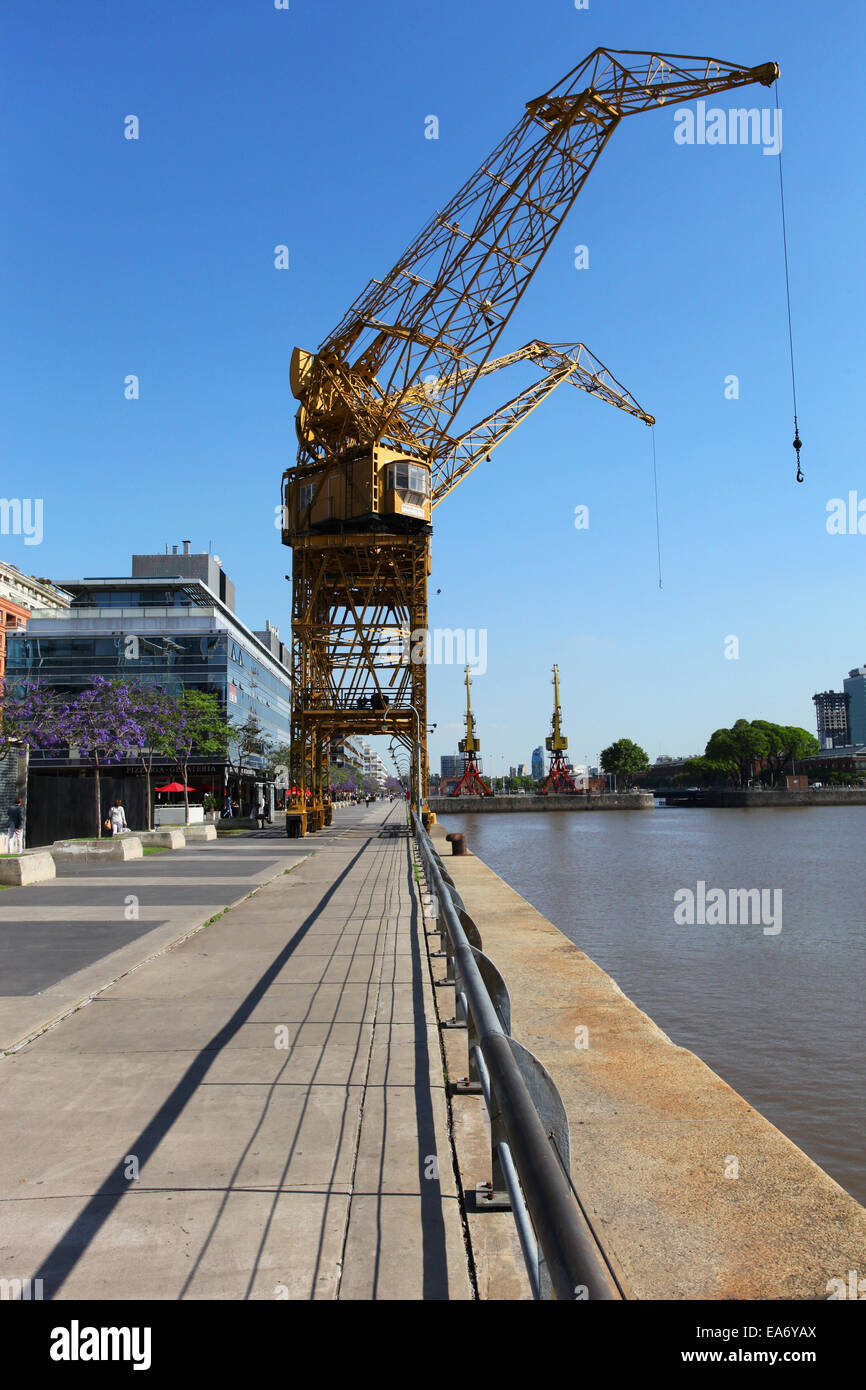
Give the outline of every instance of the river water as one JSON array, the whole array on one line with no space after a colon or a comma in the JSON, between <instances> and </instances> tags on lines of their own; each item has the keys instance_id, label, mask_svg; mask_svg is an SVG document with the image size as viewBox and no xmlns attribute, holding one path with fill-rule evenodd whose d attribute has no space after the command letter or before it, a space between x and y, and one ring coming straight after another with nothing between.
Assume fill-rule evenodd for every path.
<instances>
[{"instance_id":1,"label":"river water","mask_svg":"<svg viewBox=\"0 0 866 1390\"><path fill-rule=\"evenodd\" d=\"M624 992L678 1044L692 1050L865 1205L864 986L866 979L866 807L791 808L786 810L669 808L657 806L654 812L507 813L443 816L443 826L466 833L467 846L615 979ZM751 925L713 924L711 889L770 889L760 906L753 899ZM694 924L687 924L688 897L674 895L685 888L694 896ZM701 914L701 881L707 905Z\"/></svg>"}]
</instances>

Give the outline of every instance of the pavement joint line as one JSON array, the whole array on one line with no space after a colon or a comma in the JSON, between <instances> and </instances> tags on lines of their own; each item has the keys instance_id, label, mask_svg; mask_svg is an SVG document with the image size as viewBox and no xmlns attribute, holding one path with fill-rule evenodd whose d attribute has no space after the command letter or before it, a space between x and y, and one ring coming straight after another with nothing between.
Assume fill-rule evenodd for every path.
<instances>
[{"instance_id":1,"label":"pavement joint line","mask_svg":"<svg viewBox=\"0 0 866 1390\"><path fill-rule=\"evenodd\" d=\"M266 880L262 880L251 892L246 892L239 898L206 920L160 948L135 965L117 975L98 989L65 1008L45 1024L33 1029L24 1037L2 1051L1 1056L12 1056L33 1041L51 1031L67 1018L92 1003L103 993L144 966L173 950L257 893L262 888L285 874L281 867ZM295 860L292 867L296 867L311 857L312 853Z\"/></svg>"},{"instance_id":2,"label":"pavement joint line","mask_svg":"<svg viewBox=\"0 0 866 1390\"><path fill-rule=\"evenodd\" d=\"M375 1000L363 1077L361 1083L359 1106L354 1138L351 1169L346 1189L348 1199L339 1257L336 1262L336 1274L334 1290L334 1301L340 1301L340 1296L351 1223L353 1200L357 1194L355 1183L363 1136L366 1102L376 1037L376 1021L378 1014L382 983L382 971L386 958L384 951L380 957ZM393 885L391 881L395 857L392 851L391 862L386 868L386 885L384 895L386 903L392 900ZM378 931L382 931L381 918ZM386 921L391 922L386 913Z\"/></svg>"},{"instance_id":3,"label":"pavement joint line","mask_svg":"<svg viewBox=\"0 0 866 1390\"><path fill-rule=\"evenodd\" d=\"M425 870L415 838L410 832L410 864L415 868L420 868L420 878L416 872L411 875L413 889L421 902L421 940L426 953L428 974L431 988L432 1004L436 1025L444 1086L444 1097L447 1131L449 1143L469 1279L474 1302L481 1299L478 1274L466 1201L466 1181L460 1165L453 1104L452 1079L449 1073L448 1057L443 1030L443 1020L439 1005L441 997L436 988L444 982L434 974L431 936L439 934L427 931L424 926L430 919L424 912L424 899L435 901L429 887ZM443 923L442 939L445 940Z\"/></svg>"}]
</instances>

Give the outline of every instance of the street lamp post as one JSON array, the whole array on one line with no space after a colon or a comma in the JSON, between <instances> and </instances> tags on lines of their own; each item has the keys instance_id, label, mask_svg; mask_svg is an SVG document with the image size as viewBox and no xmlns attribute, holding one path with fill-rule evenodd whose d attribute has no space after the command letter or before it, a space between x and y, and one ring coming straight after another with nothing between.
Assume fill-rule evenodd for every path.
<instances>
[{"instance_id":1,"label":"street lamp post","mask_svg":"<svg viewBox=\"0 0 866 1390\"><path fill-rule=\"evenodd\" d=\"M420 729L420 716L416 707L410 704L408 707L412 712L415 718L416 732L414 757L415 789L415 808L420 821L422 811L421 784L421 752ZM396 710L392 711L396 715Z\"/></svg>"},{"instance_id":2,"label":"street lamp post","mask_svg":"<svg viewBox=\"0 0 866 1390\"><path fill-rule=\"evenodd\" d=\"M416 813L420 822L422 811L421 784L421 752L420 729L420 716L415 706L409 705L415 717L416 727L415 756L415 793Z\"/></svg>"}]
</instances>

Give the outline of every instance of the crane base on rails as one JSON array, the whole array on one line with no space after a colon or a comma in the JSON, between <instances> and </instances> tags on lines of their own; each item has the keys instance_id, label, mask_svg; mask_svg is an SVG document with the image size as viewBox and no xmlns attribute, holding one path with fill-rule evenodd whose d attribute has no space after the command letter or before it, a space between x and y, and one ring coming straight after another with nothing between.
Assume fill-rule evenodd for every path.
<instances>
[{"instance_id":1,"label":"crane base on rails","mask_svg":"<svg viewBox=\"0 0 866 1390\"><path fill-rule=\"evenodd\" d=\"M580 794L580 790L576 785L571 775L568 765L562 756L554 755L551 760L550 770L547 777L538 789L538 794L545 795L551 793Z\"/></svg>"},{"instance_id":2,"label":"crane base on rails","mask_svg":"<svg viewBox=\"0 0 866 1390\"><path fill-rule=\"evenodd\" d=\"M468 761L462 776L451 794L453 797L468 795L490 796L493 794L490 788L484 781L474 761Z\"/></svg>"}]
</instances>

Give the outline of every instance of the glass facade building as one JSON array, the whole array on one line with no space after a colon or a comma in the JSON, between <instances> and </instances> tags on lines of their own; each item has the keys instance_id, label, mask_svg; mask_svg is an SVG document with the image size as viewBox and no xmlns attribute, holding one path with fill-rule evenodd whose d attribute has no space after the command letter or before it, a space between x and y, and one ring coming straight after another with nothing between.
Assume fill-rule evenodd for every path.
<instances>
[{"instance_id":1,"label":"glass facade building","mask_svg":"<svg viewBox=\"0 0 866 1390\"><path fill-rule=\"evenodd\" d=\"M157 575L151 578L95 579L67 582L62 586L73 596L70 608L64 611L33 610L27 630L9 637L7 648L7 680L38 682L73 696L91 684L95 676L157 686L177 695L187 688L215 694L223 711L239 725L254 715L263 734L276 744L286 744L290 737L291 686L287 652L273 627L257 634L241 623L232 610L202 579ZM220 793L227 778L217 775L228 767L208 760L209 784ZM74 763L75 759L35 755L33 760L46 767ZM245 773L254 779L266 766L261 758L249 756ZM174 557L166 556L163 563L169 568Z\"/></svg>"},{"instance_id":2,"label":"glass facade building","mask_svg":"<svg viewBox=\"0 0 866 1390\"><path fill-rule=\"evenodd\" d=\"M852 669L843 683L844 692L848 699L848 731L851 745L866 745L866 667Z\"/></svg>"}]
</instances>

